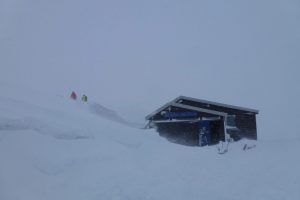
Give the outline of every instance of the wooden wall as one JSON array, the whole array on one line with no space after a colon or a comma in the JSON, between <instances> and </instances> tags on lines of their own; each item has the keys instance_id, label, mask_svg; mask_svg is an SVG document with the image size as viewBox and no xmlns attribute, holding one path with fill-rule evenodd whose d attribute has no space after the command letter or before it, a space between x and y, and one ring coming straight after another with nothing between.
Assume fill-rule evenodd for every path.
<instances>
[{"instance_id":1,"label":"wooden wall","mask_svg":"<svg viewBox=\"0 0 300 200\"><path fill-rule=\"evenodd\" d=\"M256 120L256 116L253 114L238 114L240 115L236 115L236 125L238 129L240 129L239 135L240 133L241 138L257 139L257 133Z\"/></svg>"}]
</instances>

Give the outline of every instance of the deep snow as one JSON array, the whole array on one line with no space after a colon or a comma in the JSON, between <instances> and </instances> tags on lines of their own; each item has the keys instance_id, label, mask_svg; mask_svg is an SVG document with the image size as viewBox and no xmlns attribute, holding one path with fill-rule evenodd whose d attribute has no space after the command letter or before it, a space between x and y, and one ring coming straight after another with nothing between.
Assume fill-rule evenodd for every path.
<instances>
[{"instance_id":1,"label":"deep snow","mask_svg":"<svg viewBox=\"0 0 300 200\"><path fill-rule=\"evenodd\" d=\"M0 200L81 199L205 199L209 200L222 199L300 199L299 189L300 117L299 67L300 63L300 2L296 0L206 1L154 0L150 1L136 0L125 1L121 0L57 0L47 1L25 0L0 0ZM153 130L141 130L146 115L179 95L187 96L258 109L258 141L255 148L245 151L241 150L245 143L252 145L253 141L241 141L230 145L228 154L219 155L215 146L201 148L181 146L169 143ZM67 97L73 89L80 94L87 94L90 100L88 104L72 101Z\"/></svg>"},{"instance_id":2,"label":"deep snow","mask_svg":"<svg viewBox=\"0 0 300 200\"><path fill-rule=\"evenodd\" d=\"M245 199L270 199L274 200L291 199L299 199L300 175L298 171L300 164L298 157L300 150L300 140L266 140L257 142L244 140L239 142L230 144L228 154L218 155L216 146L204 147L188 147L167 142L164 138L159 137L155 130L144 130L130 126L126 123L120 122L121 117L115 112L97 103L102 109L93 110L95 103L86 103L70 100L67 95L57 95L28 90L24 88L10 87L10 95L0 96L0 199L6 200L25 199L31 200L48 199L71 199L75 200L90 199L179 199L228 199L232 200ZM244 143L251 144L256 143L256 147L246 151L242 150ZM1 85L3 91L8 89Z\"/></svg>"}]
</instances>

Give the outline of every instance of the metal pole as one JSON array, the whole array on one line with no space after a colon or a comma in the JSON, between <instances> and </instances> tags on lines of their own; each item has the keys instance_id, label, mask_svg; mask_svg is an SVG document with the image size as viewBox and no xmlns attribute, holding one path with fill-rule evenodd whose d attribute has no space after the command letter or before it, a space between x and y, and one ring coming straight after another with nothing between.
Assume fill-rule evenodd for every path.
<instances>
[{"instance_id":1,"label":"metal pole","mask_svg":"<svg viewBox=\"0 0 300 200\"><path fill-rule=\"evenodd\" d=\"M225 142L230 140L230 136L227 132L227 114L224 118L224 134Z\"/></svg>"}]
</instances>

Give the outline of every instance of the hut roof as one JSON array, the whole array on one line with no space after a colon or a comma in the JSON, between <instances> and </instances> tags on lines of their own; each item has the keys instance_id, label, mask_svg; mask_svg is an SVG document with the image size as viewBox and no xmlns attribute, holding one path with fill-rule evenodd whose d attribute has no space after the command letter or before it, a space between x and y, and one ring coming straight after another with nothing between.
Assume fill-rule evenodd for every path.
<instances>
[{"instance_id":1,"label":"hut roof","mask_svg":"<svg viewBox=\"0 0 300 200\"><path fill-rule=\"evenodd\" d=\"M260 112L257 110L243 107L235 106L227 104L219 103L211 101L183 96L180 96L167 103L153 112L147 116L146 115L146 120L150 120L151 117L162 111L170 106L172 106L186 109L191 110L193 110L210 114L221 116L225 116L228 114L227 113L213 109L209 109L209 106L213 105L213 106L217 106L219 107L232 109L250 113L257 114ZM207 108L202 108L195 106L187 105L181 102L181 101L185 101L184 100L193 102L198 103L207 104L208 106Z\"/></svg>"}]
</instances>

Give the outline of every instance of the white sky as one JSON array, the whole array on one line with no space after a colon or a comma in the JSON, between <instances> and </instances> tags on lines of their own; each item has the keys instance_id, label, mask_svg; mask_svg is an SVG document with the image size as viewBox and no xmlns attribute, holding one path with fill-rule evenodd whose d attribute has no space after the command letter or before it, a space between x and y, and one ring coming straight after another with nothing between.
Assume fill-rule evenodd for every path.
<instances>
[{"instance_id":1,"label":"white sky","mask_svg":"<svg viewBox=\"0 0 300 200\"><path fill-rule=\"evenodd\" d=\"M300 106L299 72L300 56L300 2L296 0L255 0L249 1L231 0L184 1L174 0L131 1L113 0L102 1L56 0L41 1L31 0L0 0L0 84L8 83L22 85L59 94L68 95L73 89L124 113L131 111L139 117L142 117L168 101L180 95L189 96L258 109L261 111L258 121L259 136L271 136L274 131L294 136L299 134Z\"/></svg>"}]
</instances>

